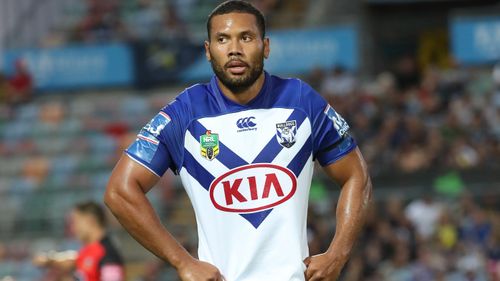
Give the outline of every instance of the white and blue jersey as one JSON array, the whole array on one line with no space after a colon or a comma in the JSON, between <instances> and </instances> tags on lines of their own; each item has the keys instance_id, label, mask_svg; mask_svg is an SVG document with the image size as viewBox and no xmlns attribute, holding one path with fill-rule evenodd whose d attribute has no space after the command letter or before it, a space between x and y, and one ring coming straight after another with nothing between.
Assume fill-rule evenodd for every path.
<instances>
[{"instance_id":1,"label":"white and blue jersey","mask_svg":"<svg viewBox=\"0 0 500 281\"><path fill-rule=\"evenodd\" d=\"M196 216L199 241L198 249L199 259L215 265L228 281L280 281L303 280L305 267L303 260L309 255L306 234L306 222L309 191L315 160L324 166L333 163L354 149L357 145L348 133L349 126L322 97L303 81L296 79L284 79L265 73L265 82L259 94L248 104L242 105L229 100L221 93L215 77L207 84L197 84L183 91L176 99L161 110L140 132L136 140L126 151L128 156L160 177L169 169L180 175L185 189L191 200Z\"/></svg>"}]
</instances>

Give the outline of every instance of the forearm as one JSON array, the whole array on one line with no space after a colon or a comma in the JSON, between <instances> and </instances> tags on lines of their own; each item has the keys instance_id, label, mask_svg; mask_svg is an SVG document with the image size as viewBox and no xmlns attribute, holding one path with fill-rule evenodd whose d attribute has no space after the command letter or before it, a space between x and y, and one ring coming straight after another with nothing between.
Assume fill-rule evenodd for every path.
<instances>
[{"instance_id":1,"label":"forearm","mask_svg":"<svg viewBox=\"0 0 500 281\"><path fill-rule=\"evenodd\" d=\"M338 202L336 213L336 230L334 238L328 250L328 253L345 258L347 260L364 223L369 202L371 198L372 187L371 182L368 176L360 178L352 178L345 182L342 188Z\"/></svg>"},{"instance_id":2,"label":"forearm","mask_svg":"<svg viewBox=\"0 0 500 281\"><path fill-rule=\"evenodd\" d=\"M177 268L183 262L192 258L189 254L162 225L151 204L141 189L133 184L121 183L127 186L116 187L110 182L105 197L105 203L122 225L132 236L136 240L147 249L161 259L170 263Z\"/></svg>"},{"instance_id":3,"label":"forearm","mask_svg":"<svg viewBox=\"0 0 500 281\"><path fill-rule=\"evenodd\" d=\"M78 255L76 251L65 251L63 252L51 252L39 254L34 257L33 262L35 265L43 267L55 267L63 270L68 271L72 270L75 266L75 262Z\"/></svg>"},{"instance_id":4,"label":"forearm","mask_svg":"<svg viewBox=\"0 0 500 281\"><path fill-rule=\"evenodd\" d=\"M65 271L69 271L75 268L75 259L68 259L60 260L62 259L57 259L55 260L51 260L50 265L56 266L56 267L61 269Z\"/></svg>"}]
</instances>

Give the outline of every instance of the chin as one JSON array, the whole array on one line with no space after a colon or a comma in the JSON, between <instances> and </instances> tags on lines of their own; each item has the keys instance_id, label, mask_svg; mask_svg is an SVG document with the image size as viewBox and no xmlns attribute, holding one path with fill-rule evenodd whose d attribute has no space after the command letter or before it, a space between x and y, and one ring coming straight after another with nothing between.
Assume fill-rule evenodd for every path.
<instances>
[{"instance_id":1,"label":"chin","mask_svg":"<svg viewBox=\"0 0 500 281\"><path fill-rule=\"evenodd\" d=\"M246 71L240 74L234 74L230 72L227 72L227 76L233 79L243 80L247 79L249 75L248 76L248 71Z\"/></svg>"}]
</instances>

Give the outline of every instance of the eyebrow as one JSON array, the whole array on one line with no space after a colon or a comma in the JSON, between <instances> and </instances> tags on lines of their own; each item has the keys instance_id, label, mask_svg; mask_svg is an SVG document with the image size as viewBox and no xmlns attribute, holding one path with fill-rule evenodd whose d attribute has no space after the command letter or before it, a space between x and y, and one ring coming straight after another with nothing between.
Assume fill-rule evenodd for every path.
<instances>
[{"instance_id":1,"label":"eyebrow","mask_svg":"<svg viewBox=\"0 0 500 281\"><path fill-rule=\"evenodd\" d=\"M229 37L229 34L222 32L217 32L213 35L215 35L215 37L219 37L221 36L225 37Z\"/></svg>"},{"instance_id":2,"label":"eyebrow","mask_svg":"<svg viewBox=\"0 0 500 281\"><path fill-rule=\"evenodd\" d=\"M257 34L253 31L248 29L246 30L244 30L238 33L239 34L246 34L255 35ZM231 36L227 33L223 32L216 32L215 35L217 37L221 36L225 37L229 37Z\"/></svg>"}]
</instances>

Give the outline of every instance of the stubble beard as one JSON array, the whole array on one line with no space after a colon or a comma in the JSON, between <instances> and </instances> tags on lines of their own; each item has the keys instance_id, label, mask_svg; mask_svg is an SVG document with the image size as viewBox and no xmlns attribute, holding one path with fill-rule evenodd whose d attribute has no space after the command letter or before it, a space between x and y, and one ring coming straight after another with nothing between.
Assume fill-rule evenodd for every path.
<instances>
[{"instance_id":1,"label":"stubble beard","mask_svg":"<svg viewBox=\"0 0 500 281\"><path fill-rule=\"evenodd\" d=\"M259 58L254 61L253 60L253 64L248 66L248 70L246 74L240 76L234 77L230 77L226 71L225 67L226 66L214 59L213 60L214 56L210 56L213 58L210 61L213 71L221 83L231 91L235 94L242 93L253 85L263 72L263 63L264 57L263 52Z\"/></svg>"}]
</instances>

